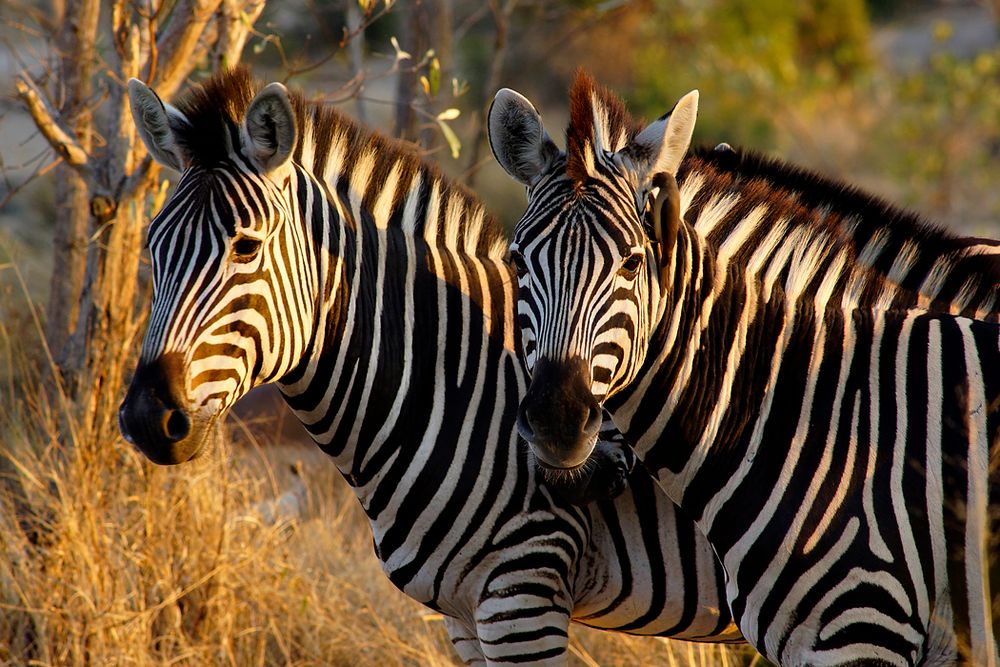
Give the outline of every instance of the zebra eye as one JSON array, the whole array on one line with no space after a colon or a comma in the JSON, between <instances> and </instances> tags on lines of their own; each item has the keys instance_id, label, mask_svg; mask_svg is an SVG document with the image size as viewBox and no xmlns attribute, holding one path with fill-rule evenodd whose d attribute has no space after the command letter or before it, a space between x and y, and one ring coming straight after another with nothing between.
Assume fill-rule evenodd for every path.
<instances>
[{"instance_id":1,"label":"zebra eye","mask_svg":"<svg viewBox=\"0 0 1000 667\"><path fill-rule=\"evenodd\" d=\"M241 259L250 259L258 253L262 245L262 240L247 237L241 237L234 240L232 244L232 248L235 255Z\"/></svg>"},{"instance_id":2,"label":"zebra eye","mask_svg":"<svg viewBox=\"0 0 1000 667\"><path fill-rule=\"evenodd\" d=\"M642 265L645 256L641 253L634 253L625 259L619 271L619 275L629 280L634 279Z\"/></svg>"},{"instance_id":3,"label":"zebra eye","mask_svg":"<svg viewBox=\"0 0 1000 667\"><path fill-rule=\"evenodd\" d=\"M511 259L518 277L519 278L523 278L527 273L527 269L522 255L516 251L511 251L510 254Z\"/></svg>"}]
</instances>

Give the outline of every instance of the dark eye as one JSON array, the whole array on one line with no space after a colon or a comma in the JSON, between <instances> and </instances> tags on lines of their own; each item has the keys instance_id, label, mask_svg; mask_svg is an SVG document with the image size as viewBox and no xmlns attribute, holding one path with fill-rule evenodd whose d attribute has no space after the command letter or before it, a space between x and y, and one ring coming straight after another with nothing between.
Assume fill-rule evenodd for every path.
<instances>
[{"instance_id":1,"label":"dark eye","mask_svg":"<svg viewBox=\"0 0 1000 667\"><path fill-rule=\"evenodd\" d=\"M510 253L512 263L519 278L523 278L527 273L527 269L522 255L517 250L512 250Z\"/></svg>"},{"instance_id":2,"label":"dark eye","mask_svg":"<svg viewBox=\"0 0 1000 667\"><path fill-rule=\"evenodd\" d=\"M234 254L239 258L248 259L254 257L263 245L261 240L248 237L240 237L233 241L232 246Z\"/></svg>"},{"instance_id":3,"label":"dark eye","mask_svg":"<svg viewBox=\"0 0 1000 667\"><path fill-rule=\"evenodd\" d=\"M629 280L634 279L642 265L645 256L641 253L634 253L625 259L619 271L619 274Z\"/></svg>"}]
</instances>

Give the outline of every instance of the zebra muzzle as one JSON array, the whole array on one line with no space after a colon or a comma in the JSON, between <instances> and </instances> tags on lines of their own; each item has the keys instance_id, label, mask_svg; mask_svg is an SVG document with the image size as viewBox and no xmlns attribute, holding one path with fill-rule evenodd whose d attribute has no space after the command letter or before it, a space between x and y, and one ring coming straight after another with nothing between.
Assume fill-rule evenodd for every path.
<instances>
[{"instance_id":1,"label":"zebra muzzle","mask_svg":"<svg viewBox=\"0 0 1000 667\"><path fill-rule=\"evenodd\" d=\"M150 363L141 364L137 369L118 414L119 426L124 438L154 462L160 464L174 464L186 461L197 456L205 438L194 425L175 388L179 383L180 360L172 355L165 355Z\"/></svg>"},{"instance_id":2,"label":"zebra muzzle","mask_svg":"<svg viewBox=\"0 0 1000 667\"><path fill-rule=\"evenodd\" d=\"M584 464L592 452L603 421L602 409L590 391L590 373L582 359L552 361L541 357L532 368L532 379L527 393L519 406L517 421L518 433L532 448L539 463L544 467L556 469L572 469Z\"/></svg>"}]
</instances>

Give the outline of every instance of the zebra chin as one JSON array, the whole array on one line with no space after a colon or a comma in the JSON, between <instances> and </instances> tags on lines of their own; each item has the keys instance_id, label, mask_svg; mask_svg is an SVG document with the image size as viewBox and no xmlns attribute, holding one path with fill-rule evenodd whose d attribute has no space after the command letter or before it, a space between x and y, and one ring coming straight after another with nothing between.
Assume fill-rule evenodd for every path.
<instances>
[{"instance_id":1,"label":"zebra chin","mask_svg":"<svg viewBox=\"0 0 1000 667\"><path fill-rule=\"evenodd\" d=\"M589 481L600 469L600 465L593 455L596 444L596 437L593 443L585 444L580 449L580 453L585 455L576 463L561 456L558 464L552 463L552 448L537 444L530 444L536 466L546 481L564 490L572 490L586 485Z\"/></svg>"}]
</instances>

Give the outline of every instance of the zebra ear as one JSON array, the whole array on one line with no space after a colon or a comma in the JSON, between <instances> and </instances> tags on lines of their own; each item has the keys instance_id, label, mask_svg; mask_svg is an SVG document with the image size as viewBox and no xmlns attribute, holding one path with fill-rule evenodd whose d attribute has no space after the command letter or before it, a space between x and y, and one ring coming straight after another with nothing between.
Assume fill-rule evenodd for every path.
<instances>
[{"instance_id":1,"label":"zebra ear","mask_svg":"<svg viewBox=\"0 0 1000 667\"><path fill-rule=\"evenodd\" d=\"M661 270L667 268L676 243L677 234L681 222L680 197L678 186L674 176L665 172L660 172L653 177L651 186L658 189L650 211L652 222L651 226L657 243L659 247L659 262Z\"/></svg>"},{"instance_id":2,"label":"zebra ear","mask_svg":"<svg viewBox=\"0 0 1000 667\"><path fill-rule=\"evenodd\" d=\"M263 88L252 101L247 110L242 129L242 143L264 173L270 172L283 165L290 159L297 140L297 129L294 112L285 86L280 83L274 82Z\"/></svg>"},{"instance_id":3,"label":"zebra ear","mask_svg":"<svg viewBox=\"0 0 1000 667\"><path fill-rule=\"evenodd\" d=\"M174 129L187 124L187 118L177 109L161 100L153 90L137 79L131 78L128 82L128 91L131 113L139 135L153 158L158 162L177 171L182 171L187 161L174 136Z\"/></svg>"},{"instance_id":4,"label":"zebra ear","mask_svg":"<svg viewBox=\"0 0 1000 667\"><path fill-rule=\"evenodd\" d=\"M681 98L672 111L652 123L639 133L631 143L620 152L632 171L636 174L640 189L657 173L676 174L682 160L689 148L697 116L699 93L696 89Z\"/></svg>"},{"instance_id":5,"label":"zebra ear","mask_svg":"<svg viewBox=\"0 0 1000 667\"><path fill-rule=\"evenodd\" d=\"M546 132L538 112L529 100L511 89L503 88L496 94L488 115L488 134L492 151L497 161L511 177L526 185L531 185L559 154L559 150Z\"/></svg>"}]
</instances>

